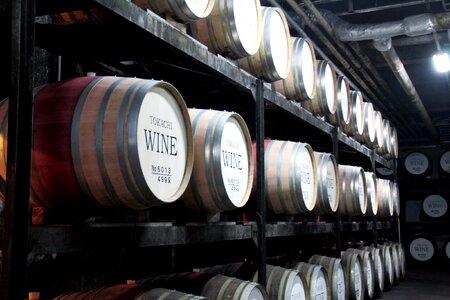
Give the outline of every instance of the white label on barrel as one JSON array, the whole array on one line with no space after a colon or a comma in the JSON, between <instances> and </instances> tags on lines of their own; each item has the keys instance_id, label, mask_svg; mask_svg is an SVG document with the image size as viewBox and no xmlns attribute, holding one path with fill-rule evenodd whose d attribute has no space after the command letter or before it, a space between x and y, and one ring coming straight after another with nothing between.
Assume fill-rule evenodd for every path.
<instances>
[{"instance_id":1,"label":"white label on barrel","mask_svg":"<svg viewBox=\"0 0 450 300\"><path fill-rule=\"evenodd\" d=\"M355 264L354 267L354 284L355 298L358 300L362 298L362 287L361 270L361 266L358 260Z\"/></svg>"},{"instance_id":2,"label":"white label on barrel","mask_svg":"<svg viewBox=\"0 0 450 300\"><path fill-rule=\"evenodd\" d=\"M362 213L365 214L367 207L366 196L366 192L364 184L365 181L364 180L363 174L360 172L358 172L358 199L360 207Z\"/></svg>"},{"instance_id":3,"label":"white label on barrel","mask_svg":"<svg viewBox=\"0 0 450 300\"><path fill-rule=\"evenodd\" d=\"M424 154L419 152L415 152L408 155L405 161L405 167L408 172L414 175L420 175L426 172L429 166L429 162L427 156Z\"/></svg>"},{"instance_id":4,"label":"white label on barrel","mask_svg":"<svg viewBox=\"0 0 450 300\"><path fill-rule=\"evenodd\" d=\"M356 99L355 110L355 112L354 110L356 124L357 134L362 135L364 130L364 126L363 107L363 102L362 97L360 93L357 93Z\"/></svg>"},{"instance_id":5,"label":"white label on barrel","mask_svg":"<svg viewBox=\"0 0 450 300\"><path fill-rule=\"evenodd\" d=\"M345 300L346 298L345 278L344 272L342 267L339 265L337 273L337 290L338 300Z\"/></svg>"},{"instance_id":6,"label":"white label on barrel","mask_svg":"<svg viewBox=\"0 0 450 300\"><path fill-rule=\"evenodd\" d=\"M289 43L290 37L286 32L289 32L289 30L285 28L285 24L280 14L284 13L281 11L275 11L271 14L270 21L270 31L269 36L270 40L271 54L276 72L281 76L286 76L288 73L288 68L290 67L288 54L290 45Z\"/></svg>"},{"instance_id":7,"label":"white label on barrel","mask_svg":"<svg viewBox=\"0 0 450 300\"><path fill-rule=\"evenodd\" d=\"M448 173L450 173L450 151L447 151L441 156L440 161L440 165L443 170Z\"/></svg>"},{"instance_id":8,"label":"white label on barrel","mask_svg":"<svg viewBox=\"0 0 450 300\"><path fill-rule=\"evenodd\" d=\"M424 238L418 238L414 240L413 240L410 245L410 252L413 258L419 261L427 261L431 259L433 257L434 253L434 247L432 243L428 240Z\"/></svg>"},{"instance_id":9,"label":"white label on barrel","mask_svg":"<svg viewBox=\"0 0 450 300\"><path fill-rule=\"evenodd\" d=\"M429 196L425 198L422 205L423 207L424 212L429 216L434 218L438 218L443 216L447 213L448 205L446 199L439 195L429 195Z\"/></svg>"},{"instance_id":10,"label":"white label on barrel","mask_svg":"<svg viewBox=\"0 0 450 300\"><path fill-rule=\"evenodd\" d=\"M301 190L304 202L306 207L311 211L314 207L314 198L313 200L314 192L314 173L312 157L311 158L310 152L308 152L306 148L303 148L299 155L300 165Z\"/></svg>"},{"instance_id":11,"label":"white label on barrel","mask_svg":"<svg viewBox=\"0 0 450 300\"><path fill-rule=\"evenodd\" d=\"M210 0L184 0L187 6L193 14L200 17L204 15L205 12L208 7Z\"/></svg>"},{"instance_id":12,"label":"white label on barrel","mask_svg":"<svg viewBox=\"0 0 450 300\"><path fill-rule=\"evenodd\" d=\"M337 181L335 165L331 159L327 161L327 176L326 181L327 179L327 190L328 198L330 205L331 208L335 208L337 199L336 195L336 191Z\"/></svg>"},{"instance_id":13,"label":"white label on barrel","mask_svg":"<svg viewBox=\"0 0 450 300\"><path fill-rule=\"evenodd\" d=\"M234 19L238 36L241 43L244 49L251 55L255 54L258 50L259 46L258 34L260 29L259 17L259 13L257 7L257 0L233 0L233 11L235 19Z\"/></svg>"},{"instance_id":14,"label":"white label on barrel","mask_svg":"<svg viewBox=\"0 0 450 300\"><path fill-rule=\"evenodd\" d=\"M311 296L313 300L326 300L328 297L327 289L327 285L324 273L321 271L320 270L316 279L315 286L315 294Z\"/></svg>"},{"instance_id":15,"label":"white label on barrel","mask_svg":"<svg viewBox=\"0 0 450 300\"><path fill-rule=\"evenodd\" d=\"M138 118L137 135L138 139L137 142L138 154L142 171L147 184L156 197L162 201L169 199L177 192L184 177L186 167L187 153L187 142L186 129L181 109L178 103L172 95L162 90L151 91L146 95L141 105Z\"/></svg>"},{"instance_id":16,"label":"white label on barrel","mask_svg":"<svg viewBox=\"0 0 450 300\"><path fill-rule=\"evenodd\" d=\"M292 289L290 292L290 300L305 300L306 298L305 292L305 288L299 276L295 276L294 279L292 287Z\"/></svg>"},{"instance_id":17,"label":"white label on barrel","mask_svg":"<svg viewBox=\"0 0 450 300\"><path fill-rule=\"evenodd\" d=\"M264 300L265 297L263 295L259 288L255 287L253 287L248 297L248 299L249 300ZM243 300L247 300L247 299L241 299Z\"/></svg>"},{"instance_id":18,"label":"white label on barrel","mask_svg":"<svg viewBox=\"0 0 450 300\"><path fill-rule=\"evenodd\" d=\"M302 59L302 74L303 82L307 95L311 98L315 90L315 78L316 74L314 60L315 62L315 58L313 55L311 47L308 42L303 43L302 54L301 61Z\"/></svg>"},{"instance_id":19,"label":"white label on barrel","mask_svg":"<svg viewBox=\"0 0 450 300\"><path fill-rule=\"evenodd\" d=\"M373 271L370 257L367 255L365 259L366 279L366 285L368 292L369 296L373 294Z\"/></svg>"},{"instance_id":20,"label":"white label on barrel","mask_svg":"<svg viewBox=\"0 0 450 300\"><path fill-rule=\"evenodd\" d=\"M349 114L349 108L348 110L349 102L349 97L350 91L348 85L347 85L345 80L342 80L341 82L340 93L340 100L341 98L340 105L341 106L343 121L348 120Z\"/></svg>"},{"instance_id":21,"label":"white label on barrel","mask_svg":"<svg viewBox=\"0 0 450 300\"><path fill-rule=\"evenodd\" d=\"M335 74L333 74L333 70L329 64L327 64L325 70L325 78L326 98L328 110L332 113L334 113L333 109L335 105L336 101L336 97L335 90L336 88L334 78Z\"/></svg>"},{"instance_id":22,"label":"white label on barrel","mask_svg":"<svg viewBox=\"0 0 450 300\"><path fill-rule=\"evenodd\" d=\"M382 287L383 279L383 269L381 257L380 255L375 255L376 269L377 273L378 285L379 289L382 290L383 286Z\"/></svg>"},{"instance_id":23,"label":"white label on barrel","mask_svg":"<svg viewBox=\"0 0 450 300\"><path fill-rule=\"evenodd\" d=\"M393 175L393 170L388 168L382 167L384 168L378 168L376 169L379 174L384 176L388 176Z\"/></svg>"},{"instance_id":24,"label":"white label on barrel","mask_svg":"<svg viewBox=\"0 0 450 300\"><path fill-rule=\"evenodd\" d=\"M450 242L447 242L446 246L445 247L445 251L447 258L449 258L450 260Z\"/></svg>"},{"instance_id":25,"label":"white label on barrel","mask_svg":"<svg viewBox=\"0 0 450 300\"><path fill-rule=\"evenodd\" d=\"M245 203L242 203L244 196L247 191L249 171L249 165L247 148L245 136L239 123L234 118L230 118L225 125L222 133L221 142L221 172L227 194L233 204L238 207L240 207Z\"/></svg>"}]
</instances>

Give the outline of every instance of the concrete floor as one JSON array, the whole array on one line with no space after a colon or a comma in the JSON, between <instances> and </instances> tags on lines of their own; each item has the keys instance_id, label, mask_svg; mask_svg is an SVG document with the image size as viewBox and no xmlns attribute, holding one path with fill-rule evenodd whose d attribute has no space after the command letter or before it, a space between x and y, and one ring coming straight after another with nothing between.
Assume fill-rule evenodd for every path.
<instances>
[{"instance_id":1,"label":"concrete floor","mask_svg":"<svg viewBox=\"0 0 450 300\"><path fill-rule=\"evenodd\" d=\"M383 293L382 300L445 300L450 300L450 268L438 270L426 269L407 269L407 272L405 280L397 285L388 290Z\"/></svg>"}]
</instances>

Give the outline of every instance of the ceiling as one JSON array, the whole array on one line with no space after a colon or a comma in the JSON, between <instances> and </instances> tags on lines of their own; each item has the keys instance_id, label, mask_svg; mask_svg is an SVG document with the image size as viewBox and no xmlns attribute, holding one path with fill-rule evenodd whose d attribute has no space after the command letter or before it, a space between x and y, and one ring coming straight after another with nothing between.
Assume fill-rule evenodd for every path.
<instances>
[{"instance_id":1,"label":"ceiling","mask_svg":"<svg viewBox=\"0 0 450 300\"><path fill-rule=\"evenodd\" d=\"M368 97L398 128L401 146L408 146L450 143L450 83L449 76L445 73L437 73L432 64L432 56L437 50L434 34L415 37L399 36L392 39L393 45L405 67L422 101L424 106L439 134L439 139L435 141L424 123L418 110L406 94L381 54L373 46L372 41L366 41L349 43L343 42L345 49L339 48L334 40L327 35L325 30L318 22L302 0L294 0L306 14L310 16L313 23L328 39L335 48L330 50L304 18L300 17L286 0L276 0L283 8L307 34L325 53ZM419 1L415 0L321 0L310 0L318 10L329 10L344 20L356 24L378 23L399 20L409 16L427 13L440 13L450 9L450 1L436 0ZM349 64L367 85L364 87L360 85L349 70L336 58L339 54L346 58L345 51L349 51L356 60L356 64L360 64L359 69L351 60L347 60ZM450 48L449 36L446 30L435 34L442 48ZM366 57L371 63L361 61L360 56ZM292 35L299 35L291 24ZM367 84L369 76L376 85ZM271 1L263 1L262 5L272 5ZM361 55L356 55L355 51L359 51ZM376 78L377 72L380 78Z\"/></svg>"}]
</instances>

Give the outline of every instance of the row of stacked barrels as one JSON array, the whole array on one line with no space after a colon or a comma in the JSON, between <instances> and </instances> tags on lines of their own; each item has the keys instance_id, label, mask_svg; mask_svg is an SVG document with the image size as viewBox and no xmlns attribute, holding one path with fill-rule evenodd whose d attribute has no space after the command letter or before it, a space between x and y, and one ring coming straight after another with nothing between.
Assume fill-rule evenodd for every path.
<instances>
[{"instance_id":1,"label":"row of stacked barrels","mask_svg":"<svg viewBox=\"0 0 450 300\"><path fill-rule=\"evenodd\" d=\"M94 205L100 207L125 206L134 209L143 209L166 203L171 203L181 198L188 208L206 211L211 213L230 210L244 206L250 198L256 172L254 150L249 131L243 118L237 113L210 110L188 109L182 97L175 87L166 82L133 78L109 77L81 77L46 85L36 91L34 103L32 164L30 201L32 205L45 207ZM363 168L339 165L331 154L314 152L309 144L285 141L265 140L265 179L269 209L274 213L294 214L314 212L318 215L340 211L345 215L377 215L387 217L398 213L398 187L390 181L375 178L375 174L363 172ZM0 176L3 184L6 179L8 110L8 98L0 103Z\"/></svg>"},{"instance_id":2,"label":"row of stacked barrels","mask_svg":"<svg viewBox=\"0 0 450 300\"><path fill-rule=\"evenodd\" d=\"M350 90L348 78L337 75L332 64L324 60L316 60L314 47L308 39L299 37L291 37L287 21L283 9L271 7L261 7L259 0L205 0L201 1L183 0L131 0L143 9L149 9L163 16L172 18L179 22L188 23L191 35L208 47L211 52L235 59L240 67L257 77L273 83L273 88L291 100L300 102L302 106L316 115L323 117L349 135L389 159L398 157L398 145L397 132L387 119L384 119L379 111L374 110L372 103L364 102L361 92ZM57 22L72 21L71 16L77 16L73 15L58 15ZM89 18L82 15L77 18Z\"/></svg>"},{"instance_id":3,"label":"row of stacked barrels","mask_svg":"<svg viewBox=\"0 0 450 300\"><path fill-rule=\"evenodd\" d=\"M266 275L267 283L265 288L258 283L258 267L255 263L245 262L214 266L196 270L192 272L178 273L148 278L139 281L131 280L126 284L80 292L68 293L58 296L53 300L90 299L133 300L166 299L203 299L270 300L284 299L299 300L313 299L334 300L355 299L353 300L370 299L380 296L387 286L392 286L405 277L405 258L403 246L398 243L387 242L377 248L373 247L350 248L341 253L341 258L314 255L306 262L290 261L283 267L278 266L266 265Z\"/></svg>"}]
</instances>

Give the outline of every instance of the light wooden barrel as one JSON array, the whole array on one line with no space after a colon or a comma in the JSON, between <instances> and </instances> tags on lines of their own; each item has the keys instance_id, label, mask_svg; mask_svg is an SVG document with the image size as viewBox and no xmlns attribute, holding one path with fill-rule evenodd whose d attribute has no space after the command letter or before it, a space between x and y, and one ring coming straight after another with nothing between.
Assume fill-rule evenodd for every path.
<instances>
[{"instance_id":1,"label":"light wooden barrel","mask_svg":"<svg viewBox=\"0 0 450 300\"><path fill-rule=\"evenodd\" d=\"M324 153L314 152L314 155L317 167L317 199L314 211L315 214L320 215L336 212L339 206L340 184L338 168L336 161L333 155L329 153Z\"/></svg>"},{"instance_id":2,"label":"light wooden barrel","mask_svg":"<svg viewBox=\"0 0 450 300\"><path fill-rule=\"evenodd\" d=\"M268 300L269 298L268 294L262 286L258 284L253 282L245 281L221 275L216 275L208 281L204 287L202 288L201 295L209 299L226 300L230 299L243 300Z\"/></svg>"},{"instance_id":3,"label":"light wooden barrel","mask_svg":"<svg viewBox=\"0 0 450 300\"><path fill-rule=\"evenodd\" d=\"M42 206L64 206L83 205L82 199L88 199L99 207L110 207L124 205L134 209L142 209L161 204L173 202L179 198L185 190L192 172L193 160L193 141L191 124L187 109L181 96L173 86L164 82L131 78L109 77L83 77L47 85L37 93L34 103L34 120L31 180L32 194ZM8 103L3 101L2 106Z\"/></svg>"},{"instance_id":4,"label":"light wooden barrel","mask_svg":"<svg viewBox=\"0 0 450 300\"><path fill-rule=\"evenodd\" d=\"M207 211L212 213L229 210L244 206L249 199L253 183L254 165L251 137L245 122L241 116L235 113L229 112L209 110L189 109L189 115L191 119L194 136L194 162L193 173L188 187L182 198L185 204L190 208Z\"/></svg>"},{"instance_id":5,"label":"light wooden barrel","mask_svg":"<svg viewBox=\"0 0 450 300\"><path fill-rule=\"evenodd\" d=\"M340 213L346 216L354 216L365 215L367 208L367 197L366 182L365 178L364 171L361 167L357 167L344 165L339 165L339 175L341 182L340 196L339 203L339 209Z\"/></svg>"},{"instance_id":6,"label":"light wooden barrel","mask_svg":"<svg viewBox=\"0 0 450 300\"><path fill-rule=\"evenodd\" d=\"M376 135L374 146L375 149L381 149L384 145L384 138L383 133L384 135L383 128L383 120L382 115L379 111L375 111L374 113L375 133L376 131L375 137Z\"/></svg>"},{"instance_id":7,"label":"light wooden barrel","mask_svg":"<svg viewBox=\"0 0 450 300\"><path fill-rule=\"evenodd\" d=\"M268 208L273 212L277 214L294 214L310 212L314 209L317 197L317 169L312 148L309 144L285 141L270 140L266 141L265 160L265 177L266 193Z\"/></svg>"},{"instance_id":8,"label":"light wooden barrel","mask_svg":"<svg viewBox=\"0 0 450 300\"><path fill-rule=\"evenodd\" d=\"M304 101L301 103L303 107L315 114L321 116L327 116L331 115L335 113L337 109L337 80L335 70L333 66L328 62L324 60L319 60L317 68L317 92L315 97L310 101Z\"/></svg>"},{"instance_id":9,"label":"light wooden barrel","mask_svg":"<svg viewBox=\"0 0 450 300\"><path fill-rule=\"evenodd\" d=\"M450 151L445 151L447 152L442 153L439 160L440 166L443 171L448 174L450 174Z\"/></svg>"},{"instance_id":10,"label":"light wooden barrel","mask_svg":"<svg viewBox=\"0 0 450 300\"><path fill-rule=\"evenodd\" d=\"M393 199L393 215L396 216L400 216L400 194L398 184L397 182L391 182L392 195Z\"/></svg>"},{"instance_id":11,"label":"light wooden barrel","mask_svg":"<svg viewBox=\"0 0 450 300\"><path fill-rule=\"evenodd\" d=\"M392 191L390 184L390 181L388 180L377 178L376 181L377 183L376 187L377 193L376 191L378 206L378 216L382 218L392 217L394 212L394 205Z\"/></svg>"},{"instance_id":12,"label":"light wooden barrel","mask_svg":"<svg viewBox=\"0 0 450 300\"><path fill-rule=\"evenodd\" d=\"M395 249L395 254L393 250L392 250L394 254L393 256L396 254L397 255L398 265L398 274L395 274L397 280L401 280L405 277L406 273L406 260L404 248L402 244L394 242L390 242L386 244L390 245L393 249Z\"/></svg>"},{"instance_id":13,"label":"light wooden barrel","mask_svg":"<svg viewBox=\"0 0 450 300\"><path fill-rule=\"evenodd\" d=\"M391 153L392 148L391 137L392 129L391 131L391 126L389 120L385 119L383 119L383 147L381 148L377 148L376 151L379 154L389 157Z\"/></svg>"},{"instance_id":14,"label":"light wooden barrel","mask_svg":"<svg viewBox=\"0 0 450 300\"><path fill-rule=\"evenodd\" d=\"M399 281L401 277L401 275L399 253L398 253L396 245L392 243L386 243L386 247L388 247L390 252L391 252L392 262L394 275L394 279L395 281Z\"/></svg>"},{"instance_id":15,"label":"light wooden barrel","mask_svg":"<svg viewBox=\"0 0 450 300\"><path fill-rule=\"evenodd\" d=\"M269 82L287 78L291 68L291 57L292 51L290 34L287 21L282 8L266 7L261 7L263 31L259 49L256 53L248 57L240 59L238 61L239 66L258 78L262 78Z\"/></svg>"},{"instance_id":16,"label":"light wooden barrel","mask_svg":"<svg viewBox=\"0 0 450 300\"><path fill-rule=\"evenodd\" d=\"M375 277L374 275L375 289L375 293L379 294L380 293L384 290L385 280L385 269L383 263L383 259L382 257L380 248L370 247L363 247L360 249L368 251L371 253L374 264L374 269Z\"/></svg>"},{"instance_id":17,"label":"light wooden barrel","mask_svg":"<svg viewBox=\"0 0 450 300\"><path fill-rule=\"evenodd\" d=\"M172 290L161 288L156 288L148 291L143 292L137 296L134 300L206 300L207 298L200 296L185 293L174 290Z\"/></svg>"},{"instance_id":18,"label":"light wooden barrel","mask_svg":"<svg viewBox=\"0 0 450 300\"><path fill-rule=\"evenodd\" d=\"M423 263L430 262L435 257L437 250L436 244L430 237L424 236L416 236L410 243L409 248L409 252L412 258L417 262Z\"/></svg>"},{"instance_id":19,"label":"light wooden barrel","mask_svg":"<svg viewBox=\"0 0 450 300\"><path fill-rule=\"evenodd\" d=\"M360 255L362 264L364 285L365 294L365 298L371 299L374 297L375 287L375 272L374 261L371 252L369 251L358 249L350 248L346 251Z\"/></svg>"},{"instance_id":20,"label":"light wooden barrel","mask_svg":"<svg viewBox=\"0 0 450 300\"><path fill-rule=\"evenodd\" d=\"M76 300L81 299L102 300L106 299L115 300L134 300L136 296L142 292L143 286L136 284L123 284L119 285L86 291L61 295L52 300Z\"/></svg>"},{"instance_id":21,"label":"light wooden barrel","mask_svg":"<svg viewBox=\"0 0 450 300\"><path fill-rule=\"evenodd\" d=\"M350 121L351 107L350 88L349 83L347 78L342 76L338 76L337 81L337 108L335 113L327 117L330 123L337 126L342 129L346 126L348 126Z\"/></svg>"},{"instance_id":22,"label":"light wooden barrel","mask_svg":"<svg viewBox=\"0 0 450 300\"><path fill-rule=\"evenodd\" d=\"M320 265L325 268L327 272L331 290L332 300L343 300L347 299L346 288L345 276L344 271L341 260L342 259L329 257L324 256L314 255L309 259L308 263Z\"/></svg>"},{"instance_id":23,"label":"light wooden barrel","mask_svg":"<svg viewBox=\"0 0 450 300\"><path fill-rule=\"evenodd\" d=\"M364 298L365 288L363 281L363 276L364 277L361 259L360 255L346 251L341 253L341 257L344 268L345 278L346 280L349 299L360 300Z\"/></svg>"},{"instance_id":24,"label":"light wooden barrel","mask_svg":"<svg viewBox=\"0 0 450 300\"><path fill-rule=\"evenodd\" d=\"M351 91L350 94L351 102L350 121L348 125L344 126L344 132L351 136L361 136L364 132L364 105L362 93L358 91Z\"/></svg>"},{"instance_id":25,"label":"light wooden barrel","mask_svg":"<svg viewBox=\"0 0 450 300\"><path fill-rule=\"evenodd\" d=\"M425 214L425 217L429 217L426 219L436 220L442 218L447 215L448 209L448 205L447 201L442 195L436 194L432 194L430 195L429 195L423 200L422 205L422 209Z\"/></svg>"},{"instance_id":26,"label":"light wooden barrel","mask_svg":"<svg viewBox=\"0 0 450 300\"><path fill-rule=\"evenodd\" d=\"M397 130L395 127L391 127L391 154L389 157L390 159L394 158L397 159L398 157L398 135Z\"/></svg>"},{"instance_id":27,"label":"light wooden barrel","mask_svg":"<svg viewBox=\"0 0 450 300\"><path fill-rule=\"evenodd\" d=\"M373 149L374 147L375 149L374 144L376 137L376 131L375 124L374 109L372 103L368 102L364 102L363 107L364 130L362 135L358 136L357 134L355 137L356 139L365 144L369 147Z\"/></svg>"},{"instance_id":28,"label":"light wooden barrel","mask_svg":"<svg viewBox=\"0 0 450 300\"><path fill-rule=\"evenodd\" d=\"M372 216L376 216L378 212L378 202L376 184L376 176L374 173L370 172L364 172L365 176L367 193L367 206L366 215Z\"/></svg>"},{"instance_id":29,"label":"light wooden barrel","mask_svg":"<svg viewBox=\"0 0 450 300\"><path fill-rule=\"evenodd\" d=\"M385 285L390 285L391 287L394 283L394 272L392 258L392 254L388 246L386 245L383 245L379 246L380 249L383 262L385 277Z\"/></svg>"},{"instance_id":30,"label":"light wooden barrel","mask_svg":"<svg viewBox=\"0 0 450 300\"><path fill-rule=\"evenodd\" d=\"M406 157L404 163L406 171L410 174L416 176L424 176L428 174L431 169L432 165L432 163L427 155L421 152L410 152Z\"/></svg>"},{"instance_id":31,"label":"light wooden barrel","mask_svg":"<svg viewBox=\"0 0 450 300\"><path fill-rule=\"evenodd\" d=\"M191 22L199 19L207 17L211 12L215 4L215 0L202 0L198 1L186 0L132 0L132 2L141 7L145 9L150 9L162 16L168 15L178 21L185 23Z\"/></svg>"},{"instance_id":32,"label":"light wooden barrel","mask_svg":"<svg viewBox=\"0 0 450 300\"><path fill-rule=\"evenodd\" d=\"M235 59L246 57L255 54L259 49L262 36L262 21L260 0L216 0L213 9L208 17L191 23L190 29L193 36L208 47L211 52L223 54Z\"/></svg>"},{"instance_id":33,"label":"light wooden barrel","mask_svg":"<svg viewBox=\"0 0 450 300\"><path fill-rule=\"evenodd\" d=\"M307 283L309 287L309 291L310 299L317 299L326 300L331 299L331 292L330 285L328 279L327 271L323 267L319 265L300 262L296 262L289 265L288 267L292 269L296 270L305 276Z\"/></svg>"},{"instance_id":34,"label":"light wooden barrel","mask_svg":"<svg viewBox=\"0 0 450 300\"><path fill-rule=\"evenodd\" d=\"M310 39L291 37L292 50L290 71L286 79L277 81L273 85L275 90L283 94L289 99L300 101L312 100L316 94L316 87L317 77L316 73L317 65L314 48L309 40Z\"/></svg>"}]
</instances>

